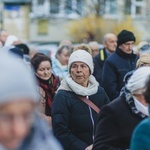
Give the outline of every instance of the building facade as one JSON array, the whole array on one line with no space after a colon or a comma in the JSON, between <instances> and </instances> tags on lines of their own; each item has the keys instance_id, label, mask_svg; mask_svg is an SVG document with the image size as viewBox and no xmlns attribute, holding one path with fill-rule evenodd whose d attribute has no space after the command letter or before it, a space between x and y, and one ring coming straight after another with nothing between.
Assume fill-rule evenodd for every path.
<instances>
[{"instance_id":1,"label":"building facade","mask_svg":"<svg viewBox=\"0 0 150 150\"><path fill-rule=\"evenodd\" d=\"M150 0L97 0L97 4L91 3L95 1L87 0L4 0L0 2L3 6L4 11L1 12L0 22L4 28L8 29L10 33L18 35L19 37L30 41L45 42L58 42L63 39L70 39L68 32L67 26L70 21L74 20L92 13L97 13L105 19L113 19L117 21L123 19L125 14L131 16L136 27L143 31L144 35L143 34L142 40L150 41L149 33L150 5Z\"/></svg>"}]
</instances>

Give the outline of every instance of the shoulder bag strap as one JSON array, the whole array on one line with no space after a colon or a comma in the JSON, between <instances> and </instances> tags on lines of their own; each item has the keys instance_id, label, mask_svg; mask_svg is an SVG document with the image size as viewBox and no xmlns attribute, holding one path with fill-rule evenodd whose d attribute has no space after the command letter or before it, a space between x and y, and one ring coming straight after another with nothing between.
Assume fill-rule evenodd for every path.
<instances>
[{"instance_id":1,"label":"shoulder bag strap","mask_svg":"<svg viewBox=\"0 0 150 150\"><path fill-rule=\"evenodd\" d=\"M96 112L99 113L100 111L100 109L91 101L85 97L81 96L79 96L77 97L89 106Z\"/></svg>"}]
</instances>

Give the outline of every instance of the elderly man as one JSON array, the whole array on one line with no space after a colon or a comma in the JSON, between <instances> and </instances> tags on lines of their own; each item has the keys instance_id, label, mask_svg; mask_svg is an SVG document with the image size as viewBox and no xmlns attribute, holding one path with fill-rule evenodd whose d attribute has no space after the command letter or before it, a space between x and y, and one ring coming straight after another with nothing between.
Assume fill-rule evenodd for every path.
<instances>
[{"instance_id":1,"label":"elderly man","mask_svg":"<svg viewBox=\"0 0 150 150\"><path fill-rule=\"evenodd\" d=\"M125 30L122 30L118 35L118 43L117 50L105 61L102 74L102 85L110 99L111 100L112 100L118 97L121 89L124 85L123 79L126 73L133 70L136 66L136 62L138 58L139 57L134 54L133 53L133 47L136 39L133 33L129 31Z\"/></svg>"},{"instance_id":2,"label":"elderly man","mask_svg":"<svg viewBox=\"0 0 150 150\"><path fill-rule=\"evenodd\" d=\"M94 64L94 72L93 74L98 82L100 83L98 84L101 84L102 72L103 65L107 57L111 55L116 49L117 45L117 38L115 34L111 33L108 33L104 35L103 40L103 44L104 48L100 49L98 54L93 58Z\"/></svg>"}]
</instances>

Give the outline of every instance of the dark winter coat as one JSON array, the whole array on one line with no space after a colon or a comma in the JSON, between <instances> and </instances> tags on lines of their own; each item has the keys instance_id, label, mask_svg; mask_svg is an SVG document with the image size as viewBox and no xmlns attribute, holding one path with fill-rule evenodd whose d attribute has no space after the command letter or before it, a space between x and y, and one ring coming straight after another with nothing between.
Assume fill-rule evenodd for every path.
<instances>
[{"instance_id":1,"label":"dark winter coat","mask_svg":"<svg viewBox=\"0 0 150 150\"><path fill-rule=\"evenodd\" d=\"M118 48L115 53L114 53L107 59L106 60L104 64L102 75L102 88L103 86L107 94L111 101L118 97L121 89L124 85L123 79L126 73L128 73L130 71L135 69L138 56L132 53L133 54L128 54L124 53L121 49Z\"/></svg>"},{"instance_id":2,"label":"dark winter coat","mask_svg":"<svg viewBox=\"0 0 150 150\"><path fill-rule=\"evenodd\" d=\"M49 126L45 120L44 120L36 114L34 120L33 124L30 131L28 135L25 139L21 144L21 146L17 149L20 150L62 150L62 148L54 136Z\"/></svg>"},{"instance_id":3,"label":"dark winter coat","mask_svg":"<svg viewBox=\"0 0 150 150\"><path fill-rule=\"evenodd\" d=\"M60 89L56 95L55 94L54 100L52 106L52 124L54 133L63 146L65 150L84 150L85 148L93 143L94 132L94 128L97 120L98 114L86 104L78 98L76 94L70 91L61 90ZM93 95L89 96L89 99L100 108L104 105L110 102L104 90L100 87L99 87L97 93Z\"/></svg>"},{"instance_id":4,"label":"dark winter coat","mask_svg":"<svg viewBox=\"0 0 150 150\"><path fill-rule=\"evenodd\" d=\"M93 150L124 150L129 149L130 142L133 131L137 124L147 117L136 110L135 111L135 106L133 102L132 105L134 105L134 106L130 107L131 101L128 104L125 97L125 96L122 95L115 100L108 104L103 107L99 115L99 116L96 128L94 144Z\"/></svg>"},{"instance_id":5,"label":"dark winter coat","mask_svg":"<svg viewBox=\"0 0 150 150\"><path fill-rule=\"evenodd\" d=\"M99 84L101 85L102 75L102 69L105 61L108 56L105 49L100 49L100 51L98 55L97 55L93 58L94 66L94 70L93 75L96 79Z\"/></svg>"}]
</instances>

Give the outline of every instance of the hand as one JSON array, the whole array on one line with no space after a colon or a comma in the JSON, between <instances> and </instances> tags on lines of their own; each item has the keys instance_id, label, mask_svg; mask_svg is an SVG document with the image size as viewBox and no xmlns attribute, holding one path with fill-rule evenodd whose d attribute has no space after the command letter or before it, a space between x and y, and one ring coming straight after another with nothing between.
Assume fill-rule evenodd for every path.
<instances>
[{"instance_id":1,"label":"hand","mask_svg":"<svg viewBox=\"0 0 150 150\"><path fill-rule=\"evenodd\" d=\"M89 146L84 150L92 150L93 146L93 144Z\"/></svg>"}]
</instances>

